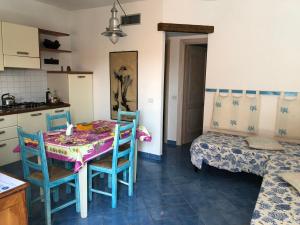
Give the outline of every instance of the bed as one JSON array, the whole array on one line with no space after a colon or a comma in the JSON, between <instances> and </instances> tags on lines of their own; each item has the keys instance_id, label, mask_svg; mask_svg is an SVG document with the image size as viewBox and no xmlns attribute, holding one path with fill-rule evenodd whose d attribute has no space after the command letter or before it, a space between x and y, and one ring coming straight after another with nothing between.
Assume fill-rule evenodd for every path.
<instances>
[{"instance_id":1,"label":"bed","mask_svg":"<svg viewBox=\"0 0 300 225\"><path fill-rule=\"evenodd\" d=\"M287 224L295 225L300 224L300 194L291 186L282 180L278 175L279 172L294 171L300 172L300 145L283 142L280 143L284 147L284 151L269 151L250 149L243 136L233 135L215 132L208 132L193 141L190 151L192 164L199 169L201 169L203 162L215 167L233 172L242 172L252 173L263 177L263 181L253 214L251 225L272 225Z\"/></svg>"}]
</instances>

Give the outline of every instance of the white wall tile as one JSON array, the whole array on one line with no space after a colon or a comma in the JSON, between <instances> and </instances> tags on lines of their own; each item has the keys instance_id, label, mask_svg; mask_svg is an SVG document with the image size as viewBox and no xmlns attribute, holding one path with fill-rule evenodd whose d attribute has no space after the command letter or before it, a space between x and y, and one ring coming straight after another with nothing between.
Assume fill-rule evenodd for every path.
<instances>
[{"instance_id":1,"label":"white wall tile","mask_svg":"<svg viewBox=\"0 0 300 225\"><path fill-rule=\"evenodd\" d=\"M47 76L46 71L40 70L33 70L11 69L4 69L6 70L0 73L0 94L9 93L15 96L17 102L30 101L36 101L40 102L45 101L45 94L47 87Z\"/></svg>"}]
</instances>

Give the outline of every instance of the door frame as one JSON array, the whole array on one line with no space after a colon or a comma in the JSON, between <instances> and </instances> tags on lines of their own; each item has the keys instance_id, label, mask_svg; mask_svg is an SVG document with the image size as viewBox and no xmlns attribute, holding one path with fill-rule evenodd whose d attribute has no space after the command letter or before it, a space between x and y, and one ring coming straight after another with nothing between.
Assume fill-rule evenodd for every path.
<instances>
[{"instance_id":1,"label":"door frame","mask_svg":"<svg viewBox=\"0 0 300 225\"><path fill-rule=\"evenodd\" d=\"M186 51L185 53L186 47L187 45L206 44L208 45L208 39L207 35L204 35L203 38L188 39L184 39L180 41L180 54L179 59L180 57L179 69L179 73L180 75L178 79L178 95L177 116L177 129L176 136L177 138L176 145L182 145L182 141L183 111L183 103L184 85L184 81L186 81L185 64L185 57Z\"/></svg>"}]
</instances>

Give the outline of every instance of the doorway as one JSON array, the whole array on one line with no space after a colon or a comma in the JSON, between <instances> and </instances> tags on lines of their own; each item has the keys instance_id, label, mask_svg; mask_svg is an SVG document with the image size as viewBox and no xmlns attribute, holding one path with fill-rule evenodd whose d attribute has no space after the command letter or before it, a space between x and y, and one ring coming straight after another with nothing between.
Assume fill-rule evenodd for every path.
<instances>
[{"instance_id":1,"label":"doorway","mask_svg":"<svg viewBox=\"0 0 300 225\"><path fill-rule=\"evenodd\" d=\"M196 35L176 34L176 36L168 36L168 33L166 39L165 76L164 99L164 143L167 143L171 145L180 145L192 142L194 139L202 134L203 130L204 101L205 93L205 82L207 55L207 35Z\"/></svg>"},{"instance_id":2,"label":"doorway","mask_svg":"<svg viewBox=\"0 0 300 225\"><path fill-rule=\"evenodd\" d=\"M182 112L182 123L181 144L186 144L191 142L203 133L204 102L205 94L205 83L207 51L207 44L189 44L185 46L184 69L183 93Z\"/></svg>"}]
</instances>

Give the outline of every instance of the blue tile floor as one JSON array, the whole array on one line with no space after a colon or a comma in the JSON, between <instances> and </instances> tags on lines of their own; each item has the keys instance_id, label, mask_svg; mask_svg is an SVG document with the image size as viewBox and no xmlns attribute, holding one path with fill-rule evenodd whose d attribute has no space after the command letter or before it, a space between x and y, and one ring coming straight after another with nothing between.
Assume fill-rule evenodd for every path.
<instances>
[{"instance_id":1,"label":"blue tile floor","mask_svg":"<svg viewBox=\"0 0 300 225\"><path fill-rule=\"evenodd\" d=\"M171 225L249 225L261 184L261 178L254 175L243 173L232 173L214 168L205 165L202 170L195 173L190 161L189 145L181 147L164 146L164 153L162 163L153 162L142 159L138 160L138 181L134 189L134 197L127 197L127 188L119 183L118 196L118 207L115 209L111 209L110 197L94 194L93 201L89 203L88 210L88 218L82 220L76 212L74 206L65 209L57 213L52 216L53 225ZM43 203L35 203L32 207L32 212L30 220L30 225L44 225ZM0 170L21 176L21 163L19 162L0 168ZM95 185L107 189L106 184L107 180L105 176L105 179L99 179L95 181ZM64 188L61 188L61 201L65 200L69 197L73 197L72 194L66 195ZM38 189L33 189L34 194L38 195Z\"/></svg>"}]
</instances>

